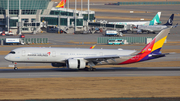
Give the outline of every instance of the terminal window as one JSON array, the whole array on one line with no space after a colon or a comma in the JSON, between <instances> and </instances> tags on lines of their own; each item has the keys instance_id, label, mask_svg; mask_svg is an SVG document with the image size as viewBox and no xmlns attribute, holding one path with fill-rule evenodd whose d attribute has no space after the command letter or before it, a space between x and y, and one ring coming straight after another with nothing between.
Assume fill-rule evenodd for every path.
<instances>
[{"instance_id":1,"label":"terminal window","mask_svg":"<svg viewBox=\"0 0 180 101\"><path fill-rule=\"evenodd\" d=\"M18 19L10 19L9 23L10 21L10 27L16 27L16 23L18 22Z\"/></svg>"},{"instance_id":2,"label":"terminal window","mask_svg":"<svg viewBox=\"0 0 180 101\"><path fill-rule=\"evenodd\" d=\"M22 14L25 15L32 15L36 14L36 11L38 10L22 10Z\"/></svg>"},{"instance_id":3,"label":"terminal window","mask_svg":"<svg viewBox=\"0 0 180 101\"><path fill-rule=\"evenodd\" d=\"M9 14L16 15L14 14L19 14L19 10L9 10Z\"/></svg>"},{"instance_id":4,"label":"terminal window","mask_svg":"<svg viewBox=\"0 0 180 101\"><path fill-rule=\"evenodd\" d=\"M5 10L0 10L0 14L5 14Z\"/></svg>"},{"instance_id":5,"label":"terminal window","mask_svg":"<svg viewBox=\"0 0 180 101\"><path fill-rule=\"evenodd\" d=\"M29 22L29 19L22 19L22 21L27 22Z\"/></svg>"},{"instance_id":6,"label":"terminal window","mask_svg":"<svg viewBox=\"0 0 180 101\"><path fill-rule=\"evenodd\" d=\"M30 29L28 28L22 28L23 31L28 31Z\"/></svg>"}]
</instances>

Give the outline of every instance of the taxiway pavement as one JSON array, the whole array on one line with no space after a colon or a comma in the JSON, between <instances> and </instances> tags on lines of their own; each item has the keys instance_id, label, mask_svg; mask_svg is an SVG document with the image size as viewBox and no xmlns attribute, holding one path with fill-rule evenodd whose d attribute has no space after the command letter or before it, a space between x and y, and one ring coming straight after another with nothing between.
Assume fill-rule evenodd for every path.
<instances>
[{"instance_id":1,"label":"taxiway pavement","mask_svg":"<svg viewBox=\"0 0 180 101\"><path fill-rule=\"evenodd\" d=\"M148 67L136 68L138 67L125 68L121 67L117 68L118 67L114 68L113 67L111 68L97 68L97 70L95 71L89 71L77 70L73 70L65 68L44 69L28 69L12 70L6 69L0 70L0 78L43 78L60 77L128 77L151 76L180 76L180 67Z\"/></svg>"}]
</instances>

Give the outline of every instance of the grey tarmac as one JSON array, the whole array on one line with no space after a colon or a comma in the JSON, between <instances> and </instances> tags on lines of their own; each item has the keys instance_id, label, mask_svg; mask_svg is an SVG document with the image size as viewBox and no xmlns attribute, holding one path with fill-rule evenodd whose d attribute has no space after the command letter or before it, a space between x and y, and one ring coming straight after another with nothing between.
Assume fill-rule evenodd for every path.
<instances>
[{"instance_id":1,"label":"grey tarmac","mask_svg":"<svg viewBox=\"0 0 180 101\"><path fill-rule=\"evenodd\" d=\"M97 70L95 71L74 70L73 70L65 68L44 69L22 69L16 70L4 69L0 69L0 78L50 78L67 77L138 77L143 76L141 77L150 76L180 76L180 67L140 67L142 68L135 67L127 68L119 67L113 68L115 67L109 68L97 68Z\"/></svg>"}]
</instances>

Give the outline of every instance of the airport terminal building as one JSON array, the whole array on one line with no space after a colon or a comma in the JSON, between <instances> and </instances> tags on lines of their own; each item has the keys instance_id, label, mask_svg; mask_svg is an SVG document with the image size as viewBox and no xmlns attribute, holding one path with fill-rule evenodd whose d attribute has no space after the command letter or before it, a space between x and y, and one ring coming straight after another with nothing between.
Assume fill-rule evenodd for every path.
<instances>
[{"instance_id":1,"label":"airport terminal building","mask_svg":"<svg viewBox=\"0 0 180 101\"><path fill-rule=\"evenodd\" d=\"M94 14L95 16L95 12L93 11L80 11L71 9L63 8L57 8L56 5L59 4L50 0L0 0L0 31L4 30L8 31L8 30L18 34L25 33L32 33L40 32L42 27L56 27L67 31L80 31L86 28L87 23L88 19L88 14L89 16L89 21L93 21L95 19Z\"/></svg>"}]
</instances>

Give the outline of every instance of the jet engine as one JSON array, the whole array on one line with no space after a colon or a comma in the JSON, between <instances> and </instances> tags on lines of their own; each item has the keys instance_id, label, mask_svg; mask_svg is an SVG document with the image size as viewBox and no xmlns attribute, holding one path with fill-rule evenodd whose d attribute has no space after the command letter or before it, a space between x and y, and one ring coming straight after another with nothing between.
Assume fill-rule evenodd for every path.
<instances>
[{"instance_id":1,"label":"jet engine","mask_svg":"<svg viewBox=\"0 0 180 101\"><path fill-rule=\"evenodd\" d=\"M66 64L67 68L74 69L82 69L86 67L86 62L82 59L68 59L66 62Z\"/></svg>"},{"instance_id":2,"label":"jet engine","mask_svg":"<svg viewBox=\"0 0 180 101\"><path fill-rule=\"evenodd\" d=\"M142 30L137 30L137 33L142 33Z\"/></svg>"},{"instance_id":3,"label":"jet engine","mask_svg":"<svg viewBox=\"0 0 180 101\"><path fill-rule=\"evenodd\" d=\"M67 65L64 63L52 63L50 64L54 67L62 67Z\"/></svg>"}]
</instances>

